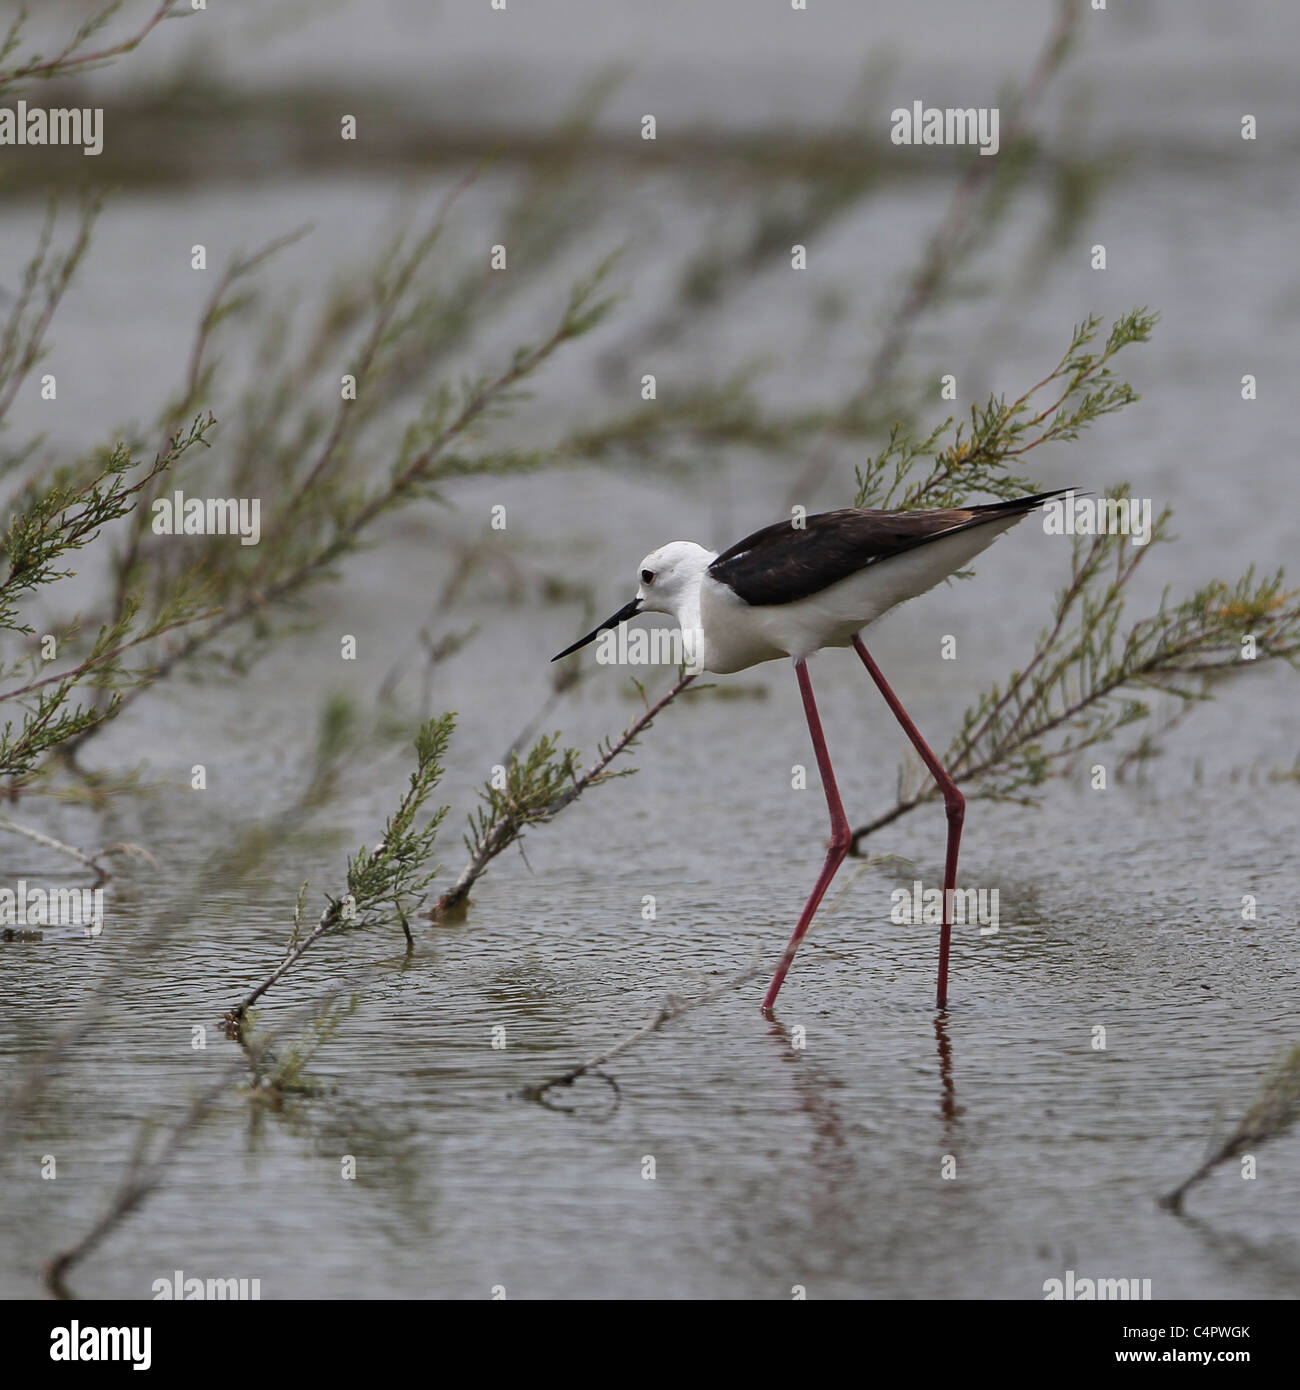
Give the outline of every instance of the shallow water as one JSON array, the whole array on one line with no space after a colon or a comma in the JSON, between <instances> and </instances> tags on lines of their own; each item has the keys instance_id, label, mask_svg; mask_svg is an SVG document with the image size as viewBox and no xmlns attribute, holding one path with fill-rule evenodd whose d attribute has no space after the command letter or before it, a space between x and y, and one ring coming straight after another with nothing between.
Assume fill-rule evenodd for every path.
<instances>
[{"instance_id":1,"label":"shallow water","mask_svg":"<svg viewBox=\"0 0 1300 1390\"><path fill-rule=\"evenodd\" d=\"M944 816L930 805L888 827L867 848L907 861L848 861L786 983L775 1024L759 1016L760 979L664 1028L545 1107L518 1094L629 1033L669 994L695 993L780 950L820 862L826 826L820 790L792 791L791 767L813 766L792 674L779 662L721 682L754 698L687 697L663 714L630 761L640 772L597 789L491 867L464 922L420 929L408 959L398 931L324 941L264 1004L272 1028L330 984L361 980L359 1007L310 1068L326 1091L256 1121L234 1091L184 1149L149 1202L70 1277L77 1293L141 1298L170 1274L260 1278L263 1297L507 1296L782 1297L1041 1297L1047 1278L1150 1277L1155 1297L1300 1297L1300 1150L1294 1137L1259 1150L1256 1181L1227 1165L1172 1219L1153 1200L1198 1164L1217 1111L1235 1120L1277 1050L1297 1041L1297 781L1270 779L1300 752L1294 675L1267 671L1225 685L1146 773L1091 790L1086 768L1046 788L1040 808L972 802L963 839L962 882L1000 891L1000 932L957 931L950 1010L932 1009L936 929L889 924L890 890L942 872ZM289 637L247 677L184 682L139 703L93 745L95 767L144 767L155 793L113 802L105 813L36 802L14 813L77 845L136 840L155 855L109 883L104 934L0 945L0 1051L9 1075L73 1019L95 981L114 981L112 1011L71 1050L4 1153L0 1296L37 1294L42 1261L86 1231L106 1202L143 1119L173 1120L234 1055L215 1022L279 958L299 882L336 892L348 851L373 838L408 773L402 750L360 748L336 800L300 835L280 835L276 820L302 785L321 693L342 688L369 702L384 671L408 657L447 571L447 542L506 500L511 553L528 575L572 565L612 609L626 601L638 556L673 534L723 544L780 513L789 478L727 454L688 481L618 468L480 483L395 528L316 603L317 628ZM1300 353L1293 254L1296 185L1265 169L1176 166L1109 184L1073 254L1018 304L957 303L923 329L917 356L959 374L969 395L1029 382L1077 318L1148 302L1164 314L1154 341L1124 363L1145 399L1043 462L1048 479L1094 486L1119 478L1176 509L1178 542L1154 554L1135 607L1216 576L1296 561L1295 470L1288 373ZM80 405L49 428L71 439L124 412L145 419L164 394L202 293L154 268L197 214L246 246L313 215L324 227L293 272L309 281L353 256L384 221L392 189L367 181L270 187L239 211L222 195L123 198L107 216L81 291L69 300L54 361L82 382ZM924 731L941 747L976 691L1028 656L1065 563L1059 541L1026 524L981 559L977 582L941 589L882 622L869 644ZM549 656L583 630L582 614L489 576L474 583L451 625L483 628L465 655L438 670L431 706L461 713L443 790L451 805L439 859L454 875L472 790L546 701ZM854 311L838 336L788 343L786 291L756 285L696 351L703 365L771 345L792 400L856 378L889 280L860 274L862 247L895 276L946 203L947 188L925 182L893 189L835 230L818 274L853 284ZM904 741L855 659L836 652L811 666L843 795L854 824L889 805ZM599 669L545 721L586 750L636 715L624 672ZM601 229L670 230L689 194L643 187L612 200ZM270 826L270 852L246 878L213 868L218 852L257 819ZM27 841L3 839L4 879L81 882ZM564 422L592 389L585 369L549 376L533 419ZM1037 231L1044 206L1026 196L995 272ZM852 460L841 458L815 505L842 504ZM154 293L111 352L105 335L149 285ZM136 946L160 922L172 927L167 951L141 962ZM645 244L631 302L652 292L657 254ZM1104 283L1088 268L1087 245L1100 237L1114 248ZM362 661L338 662L338 633L363 633ZM1269 385L1246 407L1235 385L1247 370ZM418 698L417 659L400 692L408 714ZM58 1157L57 1181L32 1178L45 1153ZM188 790L194 762L209 767L209 791ZM20 249L36 213L9 216ZM942 635L957 636L959 661L938 660ZM1258 920L1241 921L1242 894L1258 896Z\"/></svg>"}]
</instances>

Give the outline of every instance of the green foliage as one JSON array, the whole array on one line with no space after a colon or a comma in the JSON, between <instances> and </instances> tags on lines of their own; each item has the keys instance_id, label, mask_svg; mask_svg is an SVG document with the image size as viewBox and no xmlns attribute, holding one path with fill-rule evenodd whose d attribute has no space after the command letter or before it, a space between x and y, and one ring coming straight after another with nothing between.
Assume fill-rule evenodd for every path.
<instances>
[{"instance_id":1,"label":"green foliage","mask_svg":"<svg viewBox=\"0 0 1300 1390\"><path fill-rule=\"evenodd\" d=\"M443 758L454 728L455 715L446 714L423 723L415 736L416 766L395 811L388 819L378 843L372 848L363 846L348 860L345 892L337 897L326 894L326 904L311 930L303 936L303 915L309 885L302 883L295 904L293 928L280 964L249 994L225 1015L230 1034L243 1040L243 1024L253 1004L284 976L314 944L327 935L363 929L398 920L410 944L409 915L418 907L424 890L439 870L431 862L437 831L449 808L443 806L426 813L425 806L444 774ZM322 741L328 740L332 716L328 715Z\"/></svg>"},{"instance_id":2,"label":"green foliage","mask_svg":"<svg viewBox=\"0 0 1300 1390\"><path fill-rule=\"evenodd\" d=\"M53 245L58 217L56 204L49 202L35 249L24 270L20 288L7 313L0 339L0 427L21 387L46 352L46 333L60 304L87 251L102 203L102 195L93 194L82 197L76 231L68 247L57 251ZM26 456L21 454L4 459L3 471L9 471Z\"/></svg>"},{"instance_id":3,"label":"green foliage","mask_svg":"<svg viewBox=\"0 0 1300 1390\"><path fill-rule=\"evenodd\" d=\"M89 43L122 8L123 0L108 0L78 23L61 47L50 57L34 52L11 68L0 69L0 97L11 87L20 89L24 83L77 75L93 71L116 57L134 50L162 20L178 12L179 0L161 0L140 29L113 46L97 49L88 48ZM10 58L20 45L29 10L24 6L18 10L0 42L0 63Z\"/></svg>"},{"instance_id":4,"label":"green foliage","mask_svg":"<svg viewBox=\"0 0 1300 1390\"><path fill-rule=\"evenodd\" d=\"M1069 347L1052 372L1011 402L999 395L971 408L969 423L950 418L917 443L896 427L883 451L855 470L858 488L853 505L910 509L960 506L973 495L985 492L1007 500L1035 490L1034 481L1024 473L1010 471L1023 456L1046 443L1074 440L1086 425L1139 399L1130 386L1116 377L1111 363L1116 354L1130 344L1148 341L1158 316L1137 308L1115 321L1100 351L1087 350L1095 343L1103 320L1093 315L1075 328ZM913 478L919 458L934 453L933 463L923 477ZM935 447L951 433L951 439L943 449Z\"/></svg>"},{"instance_id":5,"label":"green foliage","mask_svg":"<svg viewBox=\"0 0 1300 1390\"><path fill-rule=\"evenodd\" d=\"M1300 654L1300 595L1286 589L1282 572L1260 580L1252 567L1233 582L1213 580L1179 602L1165 594L1154 612L1125 624L1126 600L1137 569L1170 538L1168 508L1155 519L1146 545L1114 531L1074 539L1069 580L1061 589L1029 663L986 691L964 712L958 733L940 761L976 797L1034 802L1032 792L1050 776L1067 771L1080 752L1109 742L1125 728L1143 726L1135 757L1151 757L1157 737L1178 724L1192 705L1211 696L1214 679L1279 659L1295 665ZM1096 347L1101 321L1092 317L1075 328L1068 350L1049 374L1012 402L997 396L972 409L969 425L949 419L918 441L897 427L882 452L857 470L857 506L959 507L972 492L1010 499L1037 489L1041 481L1019 470L1019 460L1043 443L1073 441L1088 424L1139 399L1130 386L1116 376L1111 360L1125 347L1148 340L1157 316L1138 308L1115 321L1102 345ZM895 805L854 831L854 844L939 794L927 772L915 765L900 778ZM1154 725L1148 693L1171 695L1180 707ZM1110 504L1130 499L1128 484L1116 484L1102 493ZM1255 656L1244 660L1247 638L1254 640Z\"/></svg>"},{"instance_id":6,"label":"green foliage","mask_svg":"<svg viewBox=\"0 0 1300 1390\"><path fill-rule=\"evenodd\" d=\"M486 871L487 864L519 839L527 827L551 820L570 799L568 795L577 775L580 755L576 749L560 749L558 733L539 737L521 758L513 748L504 762L504 785L497 786L498 777L490 778L479 793L482 805L469 816L469 832L463 839L470 858L456 885L439 900L436 911L441 916L461 907L473 883Z\"/></svg>"},{"instance_id":7,"label":"green foliage","mask_svg":"<svg viewBox=\"0 0 1300 1390\"><path fill-rule=\"evenodd\" d=\"M197 444L204 444L215 420L197 416L186 433L175 436L135 483L126 478L136 461L125 445L118 444L107 457L74 467L56 469L48 481L30 483L10 500L10 521L0 544L0 564L7 572L0 581L0 633L30 639L37 630L23 615L23 603L51 584L76 572L66 566L66 557L95 541L104 526L132 511L142 490ZM127 664L125 654L177 627L200 620L200 589L178 585L146 622L137 622L138 603L126 602L114 620L101 625L85 656L71 667L0 692L0 705L11 703L23 711L18 729L8 719L0 736L0 775L12 779L27 777L44 756L97 727L118 710L124 689L148 678L148 667ZM0 658L0 679L16 679L21 671L35 672L43 666L42 653L26 641L27 653ZM106 697L94 706L72 702L78 686L91 686ZM75 642L75 623L57 635L57 646Z\"/></svg>"},{"instance_id":8,"label":"green foliage","mask_svg":"<svg viewBox=\"0 0 1300 1390\"><path fill-rule=\"evenodd\" d=\"M1169 603L1167 593L1155 612L1122 628L1127 585L1155 542L1168 539L1168 509L1153 524L1151 544L1139 549L1115 533L1075 539L1071 579L1058 595L1053 625L1040 633L1034 658L1023 671L1013 671L1002 690L995 686L966 711L948 765L966 778L986 778L981 794L1004 797L1044 780L1054 764L1067 762L1083 749L1108 741L1117 731L1149 716L1148 704L1128 694L1149 689L1188 703L1208 698L1207 677L1241 670L1244 637L1254 638L1258 660L1283 659L1293 664L1300 653L1300 614L1279 573L1257 582L1252 568L1232 586L1215 580L1179 603ZM1059 729L1062 737L1048 750L1043 738ZM1128 498L1126 486L1107 491L1110 498Z\"/></svg>"},{"instance_id":9,"label":"green foliage","mask_svg":"<svg viewBox=\"0 0 1300 1390\"><path fill-rule=\"evenodd\" d=\"M444 500L445 485L469 476L504 475L561 461L556 451L484 448L478 438L487 425L520 407L526 382L566 345L591 331L608 314L614 299L601 291L615 259L607 256L571 288L548 335L516 348L503 368L455 383L440 380L427 388L394 441L390 416L410 392L412 368L442 350L420 310L430 291L425 279L431 251L438 243L455 191L422 235L406 246L400 237L382 253L369 278L373 300L338 295L321 310L319 331L307 339L298 356L285 358L286 320L271 313L254 378L234 408L235 437L204 470L206 492L222 474L228 495L259 497L269 519L258 546L232 548L223 536L192 537L184 550L164 543L150 531L148 505L158 485L145 486L116 565L115 599L105 621L118 621L131 604L158 612L182 582L201 583L220 608L176 646L153 674L156 680L188 665L223 638L285 610L304 590L336 574L339 563L364 545L380 520L421 499ZM233 325L250 302L246 283L292 236L231 262L201 319L185 387L163 418L190 408L212 382L212 338L221 327ZM333 354L347 361L358 385L355 400L340 396L327 411L318 404L323 364ZM357 481L362 451L387 452L391 460L383 478L371 487ZM263 627L259 640L229 654L241 669L268 647ZM184 488L187 475L181 469L167 484Z\"/></svg>"},{"instance_id":10,"label":"green foliage","mask_svg":"<svg viewBox=\"0 0 1300 1390\"><path fill-rule=\"evenodd\" d=\"M526 827L551 821L590 787L615 777L628 775L631 769L613 773L609 765L635 742L661 710L697 678L680 672L676 683L619 735L601 741L598 756L588 770L578 777L579 753L573 749L560 750L558 734L539 737L521 760L513 748L506 758L504 787L495 786L491 778L479 795L484 804L470 816L470 833L464 840L470 857L453 886L439 898L432 915L442 919L465 910L469 892L494 858L518 840ZM644 689L634 681L644 702Z\"/></svg>"},{"instance_id":11,"label":"green foliage","mask_svg":"<svg viewBox=\"0 0 1300 1390\"><path fill-rule=\"evenodd\" d=\"M558 733L540 737L527 751L522 759L512 750L504 766L504 786L497 787L491 778L479 793L484 805L471 816L471 833L464 841L472 854L497 825L510 826L508 844L525 827L548 819L558 798L576 775L579 757L578 749L560 749Z\"/></svg>"},{"instance_id":12,"label":"green foliage","mask_svg":"<svg viewBox=\"0 0 1300 1390\"><path fill-rule=\"evenodd\" d=\"M142 477L129 485L123 477L136 463L126 445L118 443L106 459L98 461L89 478L82 477L86 469L58 468L49 482L31 483L11 500L10 523L0 543L0 554L8 566L8 573L0 582L0 629L30 633L33 628L17 623L16 599L75 571L56 568L56 564L67 552L81 549L96 537L103 526L133 510L135 496L197 443L207 444L206 435L217 422L210 416L196 418L185 435L174 437Z\"/></svg>"},{"instance_id":13,"label":"green foliage","mask_svg":"<svg viewBox=\"0 0 1300 1390\"><path fill-rule=\"evenodd\" d=\"M422 809L444 774L443 758L455 723L455 715L447 714L424 722L415 738L417 765L395 812L389 817L379 842L372 848L363 847L348 862L346 896L340 900L330 898L326 916L332 916L336 924L357 930L397 916L404 923L408 910L414 910L425 888L439 870L429 862L439 826L449 809L445 806L436 809L419 825Z\"/></svg>"},{"instance_id":14,"label":"green foliage","mask_svg":"<svg viewBox=\"0 0 1300 1390\"><path fill-rule=\"evenodd\" d=\"M320 327L295 358L285 356L286 317L268 314L258 370L234 411L234 431L204 465L202 491L261 497L270 520L258 547L232 547L223 536L191 536L181 548L152 533L152 502L164 491L191 483L187 454L195 442L210 445L211 414L176 432L215 388L214 337L237 324L256 302L250 279L300 232L230 262L200 319L184 383L158 423L169 441L150 468L131 476L135 455L121 444L93 466L62 467L17 488L4 549L10 571L0 587L0 626L30 635L16 605L73 571L58 560L95 540L110 520L126 530L103 611L61 623L64 642L89 623L100 633L67 683L32 682L0 698L32 699L23 730L7 733L0 773L28 776L53 752L71 753L148 688L216 648L223 636L243 637L225 656L237 671L267 649L265 619L335 572L339 561L363 545L379 520L421 498L442 499L444 485L469 476L503 475L559 462L557 451L485 448L473 438L524 401L523 386L563 346L592 331L614 303L602 289L614 260L608 256L572 288L548 336L515 349L503 369L454 384L443 380L428 387L396 442L376 443L390 431L390 416L418 382L418 365L445 354L469 325L429 313L437 298L428 275L456 190L420 237L394 239L367 277L371 296L341 290L322 307ZM84 209L76 238L66 253L53 252L54 214L51 210L0 339L0 419L44 352L46 331L89 242L97 203ZM346 361L358 384L357 396L322 411L314 387L330 358ZM121 664L122 652L183 623L192 628L155 666ZM386 478L370 489L357 483L359 450L389 449L392 460ZM96 690L92 703L70 707L67 697L79 679ZM7 458L11 470L26 462L39 440Z\"/></svg>"}]
</instances>

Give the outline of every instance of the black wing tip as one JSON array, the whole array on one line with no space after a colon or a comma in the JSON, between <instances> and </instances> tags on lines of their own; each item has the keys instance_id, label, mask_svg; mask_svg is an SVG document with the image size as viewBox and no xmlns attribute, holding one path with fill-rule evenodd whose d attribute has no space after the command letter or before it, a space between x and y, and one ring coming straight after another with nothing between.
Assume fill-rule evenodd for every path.
<instances>
[{"instance_id":1,"label":"black wing tip","mask_svg":"<svg viewBox=\"0 0 1300 1390\"><path fill-rule=\"evenodd\" d=\"M975 505L966 509L978 513L1031 511L1047 502L1068 494L1087 495L1085 491L1072 486L1066 486L1038 493L992 503Z\"/></svg>"},{"instance_id":2,"label":"black wing tip","mask_svg":"<svg viewBox=\"0 0 1300 1390\"><path fill-rule=\"evenodd\" d=\"M1086 491L1073 485L1069 485L1064 487L1060 487L1019 499L1023 505L1036 506L1059 497L1069 494L1078 495L1087 495Z\"/></svg>"}]
</instances>

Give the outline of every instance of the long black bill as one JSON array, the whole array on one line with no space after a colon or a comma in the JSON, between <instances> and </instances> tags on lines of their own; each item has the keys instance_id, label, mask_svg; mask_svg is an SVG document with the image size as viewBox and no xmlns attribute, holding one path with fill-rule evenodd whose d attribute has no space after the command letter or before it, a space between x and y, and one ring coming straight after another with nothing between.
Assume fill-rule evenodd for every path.
<instances>
[{"instance_id":1,"label":"long black bill","mask_svg":"<svg viewBox=\"0 0 1300 1390\"><path fill-rule=\"evenodd\" d=\"M634 599L615 614L585 636L551 659L557 661L573 653L596 639L602 632L616 627L634 616L640 611L641 599Z\"/></svg>"}]
</instances>

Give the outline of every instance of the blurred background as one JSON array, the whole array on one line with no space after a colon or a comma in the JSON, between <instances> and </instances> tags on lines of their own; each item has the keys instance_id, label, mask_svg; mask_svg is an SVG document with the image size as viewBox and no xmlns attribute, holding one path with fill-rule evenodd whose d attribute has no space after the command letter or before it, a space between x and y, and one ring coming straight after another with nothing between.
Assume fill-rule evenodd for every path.
<instances>
[{"instance_id":1,"label":"blurred background","mask_svg":"<svg viewBox=\"0 0 1300 1390\"><path fill-rule=\"evenodd\" d=\"M104 107L105 151L0 149L0 311L17 293L55 197L55 245L71 243L87 191L111 188L46 336L55 402L30 379L9 404L3 445L31 471L124 438L147 457L182 419L212 409L211 449L185 458L187 493L261 495L265 526L328 437L339 384L407 253L437 228L418 258L312 524L384 480L520 349L548 343L574 286L598 271L612 305L457 435L458 464L378 518L357 547L134 701L79 754L95 792L38 788L20 814L63 842L146 846L108 885L105 933L0 946L6 1059L31 1059L70 1025L95 982L119 981L6 1146L0 1294L36 1294L44 1261L82 1236L109 1202L146 1116L167 1125L231 1058L214 1021L279 959L304 878L317 907L405 785L415 720L455 709L437 892L464 862L460 833L480 786L517 740L554 729L588 755L642 708L627 672L600 668L559 689L548 658L629 598L639 557L672 537L722 547L789 511L851 505L855 472L900 422L918 437L996 392L1017 396L1053 368L1078 321L1149 306L1161 322L1115 364L1143 399L1033 459L1043 486L1120 484L1174 512L1173 535L1133 582L1132 617L1208 582L1296 562L1289 382L1300 349L1294 67L1300 12L1285 3L960 3L661 1L226 3L164 23L102 69L23 90L28 103ZM758 1017L759 983L655 1036L559 1113L516 1094L637 1026L666 992L691 993L780 950L821 858L821 793L791 794L791 767L810 761L792 675L772 663L673 704L634 751L637 774L593 791L492 866L464 922L421 926L410 958L399 935L327 940L286 986L284 1006L367 966L358 1010L312 1060L321 1089L270 1115L233 1090L173 1159L150 1202L83 1262L78 1293L143 1298L162 1275L257 1276L272 1296L757 1297L1035 1297L1063 1274L1152 1278L1156 1297L1295 1297L1300 1289L1295 1140L1281 1140L1249 1184L1228 1165L1187 1222L1158 1211L1151 1198L1198 1164L1216 1106L1235 1115L1294 1028L1298 731L1293 671L1268 669L1231 681L1099 795L1084 760L1028 805L971 802L962 874L1001 891L1001 933L958 943L951 1017L933 1017L931 933L889 926L889 890L940 873L944 820L934 805L898 821L838 881L786 987L783 1022L808 1028L806 1050ZM981 558L976 582L950 585L883 621L871 647L923 730L942 747L977 693L1029 659L1069 565L1059 544L1028 524ZM855 826L894 803L903 740L854 662L832 653L813 667L842 792ZM1002 152L890 144L890 111L917 102L1002 109ZM96 615L118 573L108 546L54 591L49 613ZM56 52L95 7L62 0L29 16L17 56ZM7 838L8 877L77 882L66 860ZM146 544L136 576L155 599L180 579L189 551ZM320 724L331 698L353 711L348 754L320 780ZM202 330L225 268L300 232L233 281L228 310ZM87 42L106 46L142 28L154 8L136 0ZM33 1155L60 1154L58 1182L32 1182ZM168 947L139 959L138 944L162 921Z\"/></svg>"}]
</instances>

